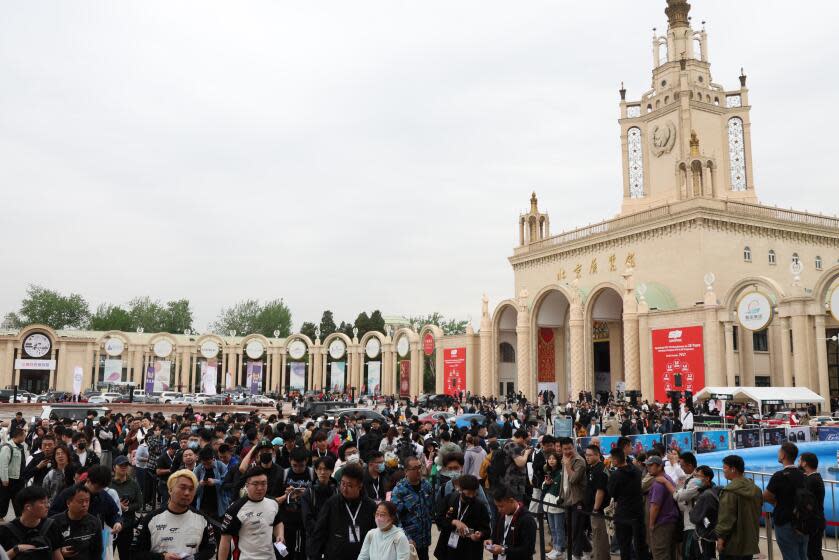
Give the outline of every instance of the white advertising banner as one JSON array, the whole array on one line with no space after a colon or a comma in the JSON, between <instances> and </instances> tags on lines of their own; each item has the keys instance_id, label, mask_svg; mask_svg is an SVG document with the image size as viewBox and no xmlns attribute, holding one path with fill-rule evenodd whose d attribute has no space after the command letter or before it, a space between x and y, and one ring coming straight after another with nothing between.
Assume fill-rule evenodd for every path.
<instances>
[{"instance_id":1,"label":"white advertising banner","mask_svg":"<svg viewBox=\"0 0 839 560\"><path fill-rule=\"evenodd\" d=\"M154 392L168 391L170 388L171 361L165 360L159 360L154 362Z\"/></svg>"},{"instance_id":2,"label":"white advertising banner","mask_svg":"<svg viewBox=\"0 0 839 560\"><path fill-rule=\"evenodd\" d=\"M338 392L343 392L345 385L345 376L346 362L331 362L330 386L333 391Z\"/></svg>"},{"instance_id":3,"label":"white advertising banner","mask_svg":"<svg viewBox=\"0 0 839 560\"><path fill-rule=\"evenodd\" d=\"M773 313L772 304L769 298L764 294L758 291L749 293L741 298L738 304L737 311L738 320L743 327L752 331L759 331L766 327L772 321Z\"/></svg>"},{"instance_id":4,"label":"white advertising banner","mask_svg":"<svg viewBox=\"0 0 839 560\"><path fill-rule=\"evenodd\" d=\"M73 380L73 394L76 396L80 395L83 378L83 367L79 366L74 367Z\"/></svg>"},{"instance_id":5,"label":"white advertising banner","mask_svg":"<svg viewBox=\"0 0 839 560\"><path fill-rule=\"evenodd\" d=\"M225 386L227 390L232 390L233 388L231 371L230 373L229 370L226 374L226 382Z\"/></svg>"},{"instance_id":6,"label":"white advertising banner","mask_svg":"<svg viewBox=\"0 0 839 560\"><path fill-rule=\"evenodd\" d=\"M122 381L122 373L123 361L120 359L106 359L104 362L104 376L103 378L105 383L118 383Z\"/></svg>"},{"instance_id":7,"label":"white advertising banner","mask_svg":"<svg viewBox=\"0 0 839 560\"><path fill-rule=\"evenodd\" d=\"M367 363L368 372L367 381L366 394L375 395L381 393L381 361L372 361Z\"/></svg>"},{"instance_id":8,"label":"white advertising banner","mask_svg":"<svg viewBox=\"0 0 839 560\"><path fill-rule=\"evenodd\" d=\"M290 389L305 390L305 382L306 362L290 362L290 368L289 385Z\"/></svg>"},{"instance_id":9,"label":"white advertising banner","mask_svg":"<svg viewBox=\"0 0 839 560\"><path fill-rule=\"evenodd\" d=\"M15 369L22 370L55 370L56 366L56 360L30 359L15 359Z\"/></svg>"},{"instance_id":10,"label":"white advertising banner","mask_svg":"<svg viewBox=\"0 0 839 560\"><path fill-rule=\"evenodd\" d=\"M201 380L202 392L211 395L217 394L216 387L217 367L214 360L210 360L212 361L201 363Z\"/></svg>"}]
</instances>

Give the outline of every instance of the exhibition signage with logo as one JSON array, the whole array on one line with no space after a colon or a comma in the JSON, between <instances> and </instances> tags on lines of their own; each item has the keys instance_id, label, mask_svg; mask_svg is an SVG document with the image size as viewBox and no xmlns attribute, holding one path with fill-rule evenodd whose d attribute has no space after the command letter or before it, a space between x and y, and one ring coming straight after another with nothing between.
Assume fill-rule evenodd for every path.
<instances>
[{"instance_id":1,"label":"exhibition signage with logo","mask_svg":"<svg viewBox=\"0 0 839 560\"><path fill-rule=\"evenodd\" d=\"M730 433L726 430L711 430L713 431L694 432L694 450L698 453L702 453L726 450L730 449Z\"/></svg>"},{"instance_id":2,"label":"exhibition signage with logo","mask_svg":"<svg viewBox=\"0 0 839 560\"><path fill-rule=\"evenodd\" d=\"M339 392L343 392L345 388L345 380L346 362L331 362L330 379L330 386L333 391Z\"/></svg>"},{"instance_id":3,"label":"exhibition signage with logo","mask_svg":"<svg viewBox=\"0 0 839 560\"><path fill-rule=\"evenodd\" d=\"M465 390L466 366L466 350L463 346L462 348L450 348L444 349L444 393L448 395L456 395Z\"/></svg>"},{"instance_id":4,"label":"exhibition signage with logo","mask_svg":"<svg viewBox=\"0 0 839 560\"><path fill-rule=\"evenodd\" d=\"M553 329L543 327L538 329L537 354L537 382L539 391L552 391L556 394L558 390L555 371L556 367L555 337Z\"/></svg>"},{"instance_id":5,"label":"exhibition signage with logo","mask_svg":"<svg viewBox=\"0 0 839 560\"><path fill-rule=\"evenodd\" d=\"M749 429L735 430L733 433L735 449L741 449L761 446L760 430L755 428L756 429Z\"/></svg>"},{"instance_id":6,"label":"exhibition signage with logo","mask_svg":"<svg viewBox=\"0 0 839 560\"><path fill-rule=\"evenodd\" d=\"M204 358L209 359L217 356L219 351L219 347L218 343L212 340L206 340L201 344L200 349L200 353Z\"/></svg>"},{"instance_id":7,"label":"exhibition signage with logo","mask_svg":"<svg viewBox=\"0 0 839 560\"><path fill-rule=\"evenodd\" d=\"M669 450L673 449L680 453L693 450L693 432L677 432L664 435L664 442L665 448Z\"/></svg>"},{"instance_id":8,"label":"exhibition signage with logo","mask_svg":"<svg viewBox=\"0 0 839 560\"><path fill-rule=\"evenodd\" d=\"M554 437L573 437L573 419L565 417L554 417Z\"/></svg>"},{"instance_id":9,"label":"exhibition signage with logo","mask_svg":"<svg viewBox=\"0 0 839 560\"><path fill-rule=\"evenodd\" d=\"M122 340L118 338L110 338L105 342L104 347L105 353L109 356L120 356L124 350L124 344Z\"/></svg>"},{"instance_id":10,"label":"exhibition signage with logo","mask_svg":"<svg viewBox=\"0 0 839 560\"><path fill-rule=\"evenodd\" d=\"M201 377L202 391L207 394L213 395L217 394L216 388L217 370L218 372L217 359L211 359L201 364Z\"/></svg>"},{"instance_id":11,"label":"exhibition signage with logo","mask_svg":"<svg viewBox=\"0 0 839 560\"><path fill-rule=\"evenodd\" d=\"M328 348L329 355L333 360L337 360L342 358L345 354L346 350L346 346L344 342L340 339L335 338L330 344Z\"/></svg>"},{"instance_id":12,"label":"exhibition signage with logo","mask_svg":"<svg viewBox=\"0 0 839 560\"><path fill-rule=\"evenodd\" d=\"M160 358L164 358L168 357L171 353L173 349L173 345L169 340L165 339L160 339L154 343L153 348L154 355Z\"/></svg>"},{"instance_id":13,"label":"exhibition signage with logo","mask_svg":"<svg viewBox=\"0 0 839 560\"><path fill-rule=\"evenodd\" d=\"M368 358L371 359L378 357L381 349L381 345L379 339L374 336L372 336L367 342L365 346L365 352Z\"/></svg>"},{"instance_id":14,"label":"exhibition signage with logo","mask_svg":"<svg viewBox=\"0 0 839 560\"><path fill-rule=\"evenodd\" d=\"M172 362L168 360L158 360L154 362L154 386L153 391L156 392L168 391L170 388L170 384L171 368Z\"/></svg>"},{"instance_id":15,"label":"exhibition signage with logo","mask_svg":"<svg viewBox=\"0 0 839 560\"><path fill-rule=\"evenodd\" d=\"M839 427L822 426L817 428L818 441L839 441Z\"/></svg>"},{"instance_id":16,"label":"exhibition signage with logo","mask_svg":"<svg viewBox=\"0 0 839 560\"><path fill-rule=\"evenodd\" d=\"M652 449L655 444L661 443L662 438L662 434L640 434L638 435L632 435L628 436L631 443L632 454L636 456Z\"/></svg>"},{"instance_id":17,"label":"exhibition signage with logo","mask_svg":"<svg viewBox=\"0 0 839 560\"><path fill-rule=\"evenodd\" d=\"M83 380L83 368L79 366L74 367L73 380L73 394L77 396L80 394Z\"/></svg>"},{"instance_id":18,"label":"exhibition signage with logo","mask_svg":"<svg viewBox=\"0 0 839 560\"><path fill-rule=\"evenodd\" d=\"M695 394L705 387L703 340L703 329L700 325L668 329L657 329L652 331L654 383L654 397L657 402L664 402L669 401L668 391L691 392Z\"/></svg>"},{"instance_id":19,"label":"exhibition signage with logo","mask_svg":"<svg viewBox=\"0 0 839 560\"><path fill-rule=\"evenodd\" d=\"M435 344L434 337L429 331L423 336L423 350L425 355L429 356L433 354L435 348Z\"/></svg>"},{"instance_id":20,"label":"exhibition signage with logo","mask_svg":"<svg viewBox=\"0 0 839 560\"><path fill-rule=\"evenodd\" d=\"M772 304L768 296L758 291L747 293L742 297L738 303L737 310L737 315L740 325L749 330L754 331L759 331L768 326L772 319L773 312L772 308Z\"/></svg>"},{"instance_id":21,"label":"exhibition signage with logo","mask_svg":"<svg viewBox=\"0 0 839 560\"><path fill-rule=\"evenodd\" d=\"M367 382L366 393L376 395L381 393L381 362L377 361L372 361L367 363Z\"/></svg>"},{"instance_id":22,"label":"exhibition signage with logo","mask_svg":"<svg viewBox=\"0 0 839 560\"><path fill-rule=\"evenodd\" d=\"M798 426L794 427L787 427L787 441L795 443L807 442L811 441L811 436L809 426Z\"/></svg>"},{"instance_id":23,"label":"exhibition signage with logo","mask_svg":"<svg viewBox=\"0 0 839 560\"><path fill-rule=\"evenodd\" d=\"M839 286L837 286L832 289L829 299L830 309L831 314L836 321L839 321Z\"/></svg>"},{"instance_id":24,"label":"exhibition signage with logo","mask_svg":"<svg viewBox=\"0 0 839 560\"><path fill-rule=\"evenodd\" d=\"M122 371L123 363L121 359L106 359L104 362L104 381L107 383L119 383L122 379Z\"/></svg>"},{"instance_id":25,"label":"exhibition signage with logo","mask_svg":"<svg viewBox=\"0 0 839 560\"><path fill-rule=\"evenodd\" d=\"M288 354L292 359L297 360L302 359L305 354L307 349L306 345L301 339L295 339L290 342L287 348Z\"/></svg>"},{"instance_id":26,"label":"exhibition signage with logo","mask_svg":"<svg viewBox=\"0 0 839 560\"><path fill-rule=\"evenodd\" d=\"M410 396L410 360L401 360L399 363L399 388L400 396Z\"/></svg>"},{"instance_id":27,"label":"exhibition signage with logo","mask_svg":"<svg viewBox=\"0 0 839 560\"><path fill-rule=\"evenodd\" d=\"M291 389L304 390L305 386L305 374L306 364L302 362L292 362L289 364L290 370L289 382Z\"/></svg>"},{"instance_id":28,"label":"exhibition signage with logo","mask_svg":"<svg viewBox=\"0 0 839 560\"><path fill-rule=\"evenodd\" d=\"M149 365L146 370L144 389L147 394L150 394L154 392L155 378L155 369L154 365Z\"/></svg>"},{"instance_id":29,"label":"exhibition signage with logo","mask_svg":"<svg viewBox=\"0 0 839 560\"><path fill-rule=\"evenodd\" d=\"M407 336L403 335L398 339L396 347L398 355L403 358L408 356L410 349L410 343Z\"/></svg>"},{"instance_id":30,"label":"exhibition signage with logo","mask_svg":"<svg viewBox=\"0 0 839 560\"><path fill-rule=\"evenodd\" d=\"M56 366L56 360L31 359L25 358L19 358L15 360L15 369L22 370L55 370Z\"/></svg>"},{"instance_id":31,"label":"exhibition signage with logo","mask_svg":"<svg viewBox=\"0 0 839 560\"><path fill-rule=\"evenodd\" d=\"M260 393L260 389L262 378L262 371L263 365L261 362L249 361L246 367L246 372L251 394L256 395Z\"/></svg>"},{"instance_id":32,"label":"exhibition signage with logo","mask_svg":"<svg viewBox=\"0 0 839 560\"><path fill-rule=\"evenodd\" d=\"M248 357L254 360L256 360L263 356L264 350L264 345L258 340L250 340L246 346L245 351Z\"/></svg>"},{"instance_id":33,"label":"exhibition signage with logo","mask_svg":"<svg viewBox=\"0 0 839 560\"><path fill-rule=\"evenodd\" d=\"M762 431L762 442L764 446L775 445L781 445L787 441L787 433L785 427L777 427L773 428L764 428Z\"/></svg>"}]
</instances>

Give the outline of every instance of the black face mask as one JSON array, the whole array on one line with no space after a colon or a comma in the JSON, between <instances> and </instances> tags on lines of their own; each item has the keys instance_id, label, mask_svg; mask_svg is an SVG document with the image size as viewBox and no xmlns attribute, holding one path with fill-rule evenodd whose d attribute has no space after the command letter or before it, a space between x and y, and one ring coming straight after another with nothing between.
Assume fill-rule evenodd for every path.
<instances>
[{"instance_id":1,"label":"black face mask","mask_svg":"<svg viewBox=\"0 0 839 560\"><path fill-rule=\"evenodd\" d=\"M260 462L263 464L267 464L273 461L273 454L271 453L261 453L259 457L260 457Z\"/></svg>"},{"instance_id":2,"label":"black face mask","mask_svg":"<svg viewBox=\"0 0 839 560\"><path fill-rule=\"evenodd\" d=\"M81 450L85 449L86 445L86 443L78 443L77 446L77 448Z\"/></svg>"}]
</instances>

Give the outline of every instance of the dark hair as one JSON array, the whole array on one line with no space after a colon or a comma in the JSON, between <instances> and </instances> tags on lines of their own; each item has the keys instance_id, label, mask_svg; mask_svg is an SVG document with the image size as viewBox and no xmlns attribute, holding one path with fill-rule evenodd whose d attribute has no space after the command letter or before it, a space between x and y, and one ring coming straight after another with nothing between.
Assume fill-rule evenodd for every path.
<instances>
[{"instance_id":1,"label":"dark hair","mask_svg":"<svg viewBox=\"0 0 839 560\"><path fill-rule=\"evenodd\" d=\"M110 485L112 478L111 470L107 466L101 465L92 465L87 472L87 480L94 484L96 484L105 487Z\"/></svg>"},{"instance_id":2,"label":"dark hair","mask_svg":"<svg viewBox=\"0 0 839 560\"><path fill-rule=\"evenodd\" d=\"M501 502L505 500L510 499L516 500L517 497L514 491L507 485L501 484L492 492L493 498L497 502Z\"/></svg>"},{"instance_id":3,"label":"dark hair","mask_svg":"<svg viewBox=\"0 0 839 560\"><path fill-rule=\"evenodd\" d=\"M376 459L383 458L385 454L380 451L376 450L375 451L371 451L368 453L367 462L371 462Z\"/></svg>"},{"instance_id":4,"label":"dark hair","mask_svg":"<svg viewBox=\"0 0 839 560\"><path fill-rule=\"evenodd\" d=\"M789 442L784 442L780 448L786 458L790 461L795 461L798 455L798 450L797 446L793 443Z\"/></svg>"},{"instance_id":5,"label":"dark hair","mask_svg":"<svg viewBox=\"0 0 839 560\"><path fill-rule=\"evenodd\" d=\"M41 437L41 443L42 443L47 440L51 441L56 442L56 437L52 434L48 433Z\"/></svg>"},{"instance_id":6,"label":"dark hair","mask_svg":"<svg viewBox=\"0 0 839 560\"><path fill-rule=\"evenodd\" d=\"M219 445L218 452L220 454L229 452L233 451L230 445L226 443L221 443L223 444Z\"/></svg>"},{"instance_id":7,"label":"dark hair","mask_svg":"<svg viewBox=\"0 0 839 560\"><path fill-rule=\"evenodd\" d=\"M20 490L17 494L15 498L17 501L19 509L23 509L27 505L44 499L48 499L48 493L46 489L41 486L35 485L31 485Z\"/></svg>"},{"instance_id":8,"label":"dark hair","mask_svg":"<svg viewBox=\"0 0 839 560\"><path fill-rule=\"evenodd\" d=\"M818 458L814 453L810 452L805 452L800 455L800 461L806 463L809 467L814 469L818 468L819 463Z\"/></svg>"},{"instance_id":9,"label":"dark hair","mask_svg":"<svg viewBox=\"0 0 839 560\"><path fill-rule=\"evenodd\" d=\"M627 445L631 445L631 441L628 437L624 436L620 436L622 437L619 437L616 443L616 447L622 449Z\"/></svg>"},{"instance_id":10,"label":"dark hair","mask_svg":"<svg viewBox=\"0 0 839 560\"><path fill-rule=\"evenodd\" d=\"M15 426L10 432L10 436L9 434L10 439L12 439L24 433L23 429L19 426Z\"/></svg>"},{"instance_id":11,"label":"dark hair","mask_svg":"<svg viewBox=\"0 0 839 560\"><path fill-rule=\"evenodd\" d=\"M573 441L571 438L567 437L560 437L558 440L560 447L567 445L573 445Z\"/></svg>"},{"instance_id":12,"label":"dark hair","mask_svg":"<svg viewBox=\"0 0 839 560\"><path fill-rule=\"evenodd\" d=\"M477 478L473 475L469 474L465 474L458 478L458 484L461 490L471 490L477 491L479 487L479 483Z\"/></svg>"},{"instance_id":13,"label":"dark hair","mask_svg":"<svg viewBox=\"0 0 839 560\"><path fill-rule=\"evenodd\" d=\"M713 480L714 476L714 472L709 466L705 465L702 465L698 467L697 466L696 471L700 473L704 476L712 480Z\"/></svg>"},{"instance_id":14,"label":"dark hair","mask_svg":"<svg viewBox=\"0 0 839 560\"><path fill-rule=\"evenodd\" d=\"M465 462L465 458L463 453L458 451L454 451L446 454L442 458L442 462L443 466L444 466L453 461L458 462L462 467Z\"/></svg>"},{"instance_id":15,"label":"dark hair","mask_svg":"<svg viewBox=\"0 0 839 560\"><path fill-rule=\"evenodd\" d=\"M347 478L354 480L360 483L363 483L364 477L364 470L359 464L355 463L350 463L343 467L341 475L342 479Z\"/></svg>"},{"instance_id":16,"label":"dark hair","mask_svg":"<svg viewBox=\"0 0 839 560\"><path fill-rule=\"evenodd\" d=\"M693 453L689 451L685 451L679 455L679 458L686 463L696 468L697 464L697 459Z\"/></svg>"},{"instance_id":17,"label":"dark hair","mask_svg":"<svg viewBox=\"0 0 839 560\"><path fill-rule=\"evenodd\" d=\"M596 445L587 445L586 449L594 451L598 456L602 456L602 453L600 447Z\"/></svg>"},{"instance_id":18,"label":"dark hair","mask_svg":"<svg viewBox=\"0 0 839 560\"><path fill-rule=\"evenodd\" d=\"M81 493L85 493L89 495L91 494L90 490L83 484L76 484L70 487L71 489L68 496L68 500L73 499L77 494Z\"/></svg>"},{"instance_id":19,"label":"dark hair","mask_svg":"<svg viewBox=\"0 0 839 560\"><path fill-rule=\"evenodd\" d=\"M722 459L723 464L733 469L742 474L745 470L745 466L744 461L739 455L729 455Z\"/></svg>"},{"instance_id":20,"label":"dark hair","mask_svg":"<svg viewBox=\"0 0 839 560\"><path fill-rule=\"evenodd\" d=\"M322 465L326 467L327 469L332 470L334 469L335 461L329 454L325 456L316 458L313 463L313 468L316 469Z\"/></svg>"},{"instance_id":21,"label":"dark hair","mask_svg":"<svg viewBox=\"0 0 839 560\"><path fill-rule=\"evenodd\" d=\"M302 448L296 448L291 451L290 456L290 460L294 462L308 462L309 454L306 449Z\"/></svg>"},{"instance_id":22,"label":"dark hair","mask_svg":"<svg viewBox=\"0 0 839 560\"><path fill-rule=\"evenodd\" d=\"M392 521L395 523L398 521L398 517L396 505L389 501L381 501L377 506L377 510L379 506L380 507L384 507Z\"/></svg>"},{"instance_id":23,"label":"dark hair","mask_svg":"<svg viewBox=\"0 0 839 560\"><path fill-rule=\"evenodd\" d=\"M342 461L346 460L346 451L353 448L358 449L356 442L352 441L346 441L339 447L338 452L339 457Z\"/></svg>"},{"instance_id":24,"label":"dark hair","mask_svg":"<svg viewBox=\"0 0 839 560\"><path fill-rule=\"evenodd\" d=\"M327 435L324 431L320 430L319 429L312 437L312 442L315 443L322 441L326 441L327 439Z\"/></svg>"},{"instance_id":25,"label":"dark hair","mask_svg":"<svg viewBox=\"0 0 839 560\"><path fill-rule=\"evenodd\" d=\"M542 445L553 443L554 443L558 440L555 437L549 434L547 434L543 436L541 441Z\"/></svg>"},{"instance_id":26,"label":"dark hair","mask_svg":"<svg viewBox=\"0 0 839 560\"><path fill-rule=\"evenodd\" d=\"M270 478L269 474L269 470L263 468L258 466L255 466L250 468L244 473L243 477L246 481L253 477L258 476L262 476L263 474L266 478Z\"/></svg>"},{"instance_id":27,"label":"dark hair","mask_svg":"<svg viewBox=\"0 0 839 560\"><path fill-rule=\"evenodd\" d=\"M612 459L618 463L623 464L626 460L626 456L624 451L622 447L615 447L610 450L610 455Z\"/></svg>"},{"instance_id":28,"label":"dark hair","mask_svg":"<svg viewBox=\"0 0 839 560\"><path fill-rule=\"evenodd\" d=\"M208 446L200 449L198 456L201 461L209 460L210 459L214 459L214 453L212 448Z\"/></svg>"},{"instance_id":29,"label":"dark hair","mask_svg":"<svg viewBox=\"0 0 839 560\"><path fill-rule=\"evenodd\" d=\"M513 435L513 438L518 438L527 439L529 434L526 430L520 428L520 429L516 430Z\"/></svg>"}]
</instances>

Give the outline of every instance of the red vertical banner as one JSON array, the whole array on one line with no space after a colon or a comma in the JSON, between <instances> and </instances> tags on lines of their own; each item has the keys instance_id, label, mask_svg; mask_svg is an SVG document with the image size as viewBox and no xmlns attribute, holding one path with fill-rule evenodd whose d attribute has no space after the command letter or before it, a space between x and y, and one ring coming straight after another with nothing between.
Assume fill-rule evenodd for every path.
<instances>
[{"instance_id":1,"label":"red vertical banner","mask_svg":"<svg viewBox=\"0 0 839 560\"><path fill-rule=\"evenodd\" d=\"M703 330L702 326L693 326L678 328L652 330L652 337L654 396L655 401L664 402L669 400L667 391L679 391L683 393L689 391L695 394L705 387L704 369Z\"/></svg>"},{"instance_id":2,"label":"red vertical banner","mask_svg":"<svg viewBox=\"0 0 839 560\"><path fill-rule=\"evenodd\" d=\"M430 356L434 352L435 346L434 336L428 331L423 338L423 348L425 356Z\"/></svg>"},{"instance_id":3,"label":"red vertical banner","mask_svg":"<svg viewBox=\"0 0 839 560\"><path fill-rule=\"evenodd\" d=\"M444 393L450 395L456 395L466 390L466 348L450 348L444 350Z\"/></svg>"},{"instance_id":4,"label":"red vertical banner","mask_svg":"<svg viewBox=\"0 0 839 560\"><path fill-rule=\"evenodd\" d=\"M410 360L402 360L399 363L400 385L399 383L400 391L400 396L410 397L410 368L411 364Z\"/></svg>"},{"instance_id":5,"label":"red vertical banner","mask_svg":"<svg viewBox=\"0 0 839 560\"><path fill-rule=\"evenodd\" d=\"M537 352L538 360L538 369L537 376L538 382L556 382L555 353L554 331L550 328L539 328Z\"/></svg>"}]
</instances>

